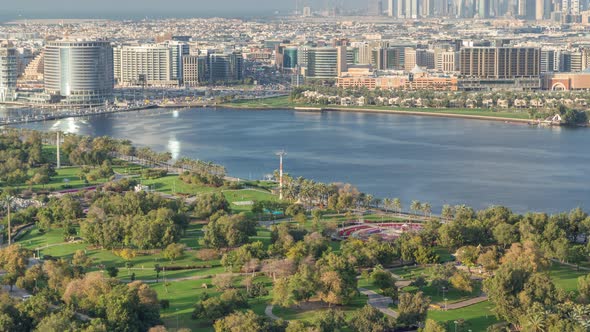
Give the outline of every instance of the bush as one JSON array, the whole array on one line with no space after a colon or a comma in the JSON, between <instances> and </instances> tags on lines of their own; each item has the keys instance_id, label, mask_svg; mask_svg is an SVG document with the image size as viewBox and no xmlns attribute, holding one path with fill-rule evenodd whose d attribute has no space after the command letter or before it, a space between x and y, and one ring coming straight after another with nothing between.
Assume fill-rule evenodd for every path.
<instances>
[{"instance_id":1,"label":"bush","mask_svg":"<svg viewBox=\"0 0 590 332\"><path fill-rule=\"evenodd\" d=\"M158 302L160 302L160 307L163 309L168 309L170 306L170 301L166 299L162 299Z\"/></svg>"},{"instance_id":2,"label":"bush","mask_svg":"<svg viewBox=\"0 0 590 332\"><path fill-rule=\"evenodd\" d=\"M145 169L142 173L144 178L151 179L155 179L163 177L167 175L168 173L169 172L165 169L161 169L152 168L148 169Z\"/></svg>"}]
</instances>

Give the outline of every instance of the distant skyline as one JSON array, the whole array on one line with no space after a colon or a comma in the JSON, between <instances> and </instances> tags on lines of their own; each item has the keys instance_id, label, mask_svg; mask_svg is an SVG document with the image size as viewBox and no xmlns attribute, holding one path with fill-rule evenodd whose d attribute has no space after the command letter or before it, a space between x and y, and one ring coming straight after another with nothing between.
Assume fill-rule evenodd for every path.
<instances>
[{"instance_id":1,"label":"distant skyline","mask_svg":"<svg viewBox=\"0 0 590 332\"><path fill-rule=\"evenodd\" d=\"M229 17L252 16L261 16L270 15L277 11L284 14L293 12L296 6L296 0L222 0L218 1L202 0L103 0L99 1L79 0L19 0L3 4L0 19L53 18L116 18L165 17L197 17L220 16ZM353 4L360 8L365 7L363 1L343 0L298 0L300 7L309 5L316 9L325 7L331 4L336 4L349 7Z\"/></svg>"}]
</instances>

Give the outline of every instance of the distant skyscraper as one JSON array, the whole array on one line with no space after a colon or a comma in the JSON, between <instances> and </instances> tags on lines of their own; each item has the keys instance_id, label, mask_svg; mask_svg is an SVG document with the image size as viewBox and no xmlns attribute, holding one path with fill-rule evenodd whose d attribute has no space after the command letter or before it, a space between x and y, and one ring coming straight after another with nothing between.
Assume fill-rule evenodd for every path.
<instances>
[{"instance_id":1,"label":"distant skyscraper","mask_svg":"<svg viewBox=\"0 0 590 332\"><path fill-rule=\"evenodd\" d=\"M109 42L101 41L51 41L46 45L44 60L45 92L60 99L62 103L81 106L99 105L112 98L114 82L113 73L113 50Z\"/></svg>"},{"instance_id":2,"label":"distant skyscraper","mask_svg":"<svg viewBox=\"0 0 590 332\"><path fill-rule=\"evenodd\" d=\"M478 9L477 7L478 12L478 16L481 18L489 18L490 16L490 1L488 0L478 0Z\"/></svg>"},{"instance_id":3,"label":"distant skyscraper","mask_svg":"<svg viewBox=\"0 0 590 332\"><path fill-rule=\"evenodd\" d=\"M389 17L393 17L395 12L394 7L394 0L388 0L388 15Z\"/></svg>"},{"instance_id":4,"label":"distant skyscraper","mask_svg":"<svg viewBox=\"0 0 590 332\"><path fill-rule=\"evenodd\" d=\"M16 49L12 48L7 44L5 45L0 45L0 102L12 100L16 91L17 81L17 58Z\"/></svg>"},{"instance_id":5,"label":"distant skyscraper","mask_svg":"<svg viewBox=\"0 0 590 332\"><path fill-rule=\"evenodd\" d=\"M419 14L419 1L421 0L405 0L405 9L404 7L405 13L405 17L408 18L418 18Z\"/></svg>"},{"instance_id":6,"label":"distant skyscraper","mask_svg":"<svg viewBox=\"0 0 590 332\"><path fill-rule=\"evenodd\" d=\"M580 13L580 0L562 0L561 3L562 13L566 14L577 15Z\"/></svg>"}]
</instances>

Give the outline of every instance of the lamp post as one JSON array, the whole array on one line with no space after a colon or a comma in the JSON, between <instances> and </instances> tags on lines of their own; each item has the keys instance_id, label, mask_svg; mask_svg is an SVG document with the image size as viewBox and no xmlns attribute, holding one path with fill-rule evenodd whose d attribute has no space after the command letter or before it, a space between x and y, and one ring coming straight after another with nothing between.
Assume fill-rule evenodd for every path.
<instances>
[{"instance_id":1,"label":"lamp post","mask_svg":"<svg viewBox=\"0 0 590 332\"><path fill-rule=\"evenodd\" d=\"M456 320L454 321L455 327L455 332L457 332L458 321Z\"/></svg>"}]
</instances>

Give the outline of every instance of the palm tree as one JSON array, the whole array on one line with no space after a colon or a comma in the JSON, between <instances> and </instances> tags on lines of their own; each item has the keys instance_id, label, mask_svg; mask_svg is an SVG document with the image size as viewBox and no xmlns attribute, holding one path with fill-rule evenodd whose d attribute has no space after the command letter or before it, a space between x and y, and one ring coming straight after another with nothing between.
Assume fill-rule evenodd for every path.
<instances>
[{"instance_id":1,"label":"palm tree","mask_svg":"<svg viewBox=\"0 0 590 332\"><path fill-rule=\"evenodd\" d=\"M453 219L454 215L454 210L452 206L447 204L445 204L442 209L441 214L442 218L449 220Z\"/></svg>"},{"instance_id":2,"label":"palm tree","mask_svg":"<svg viewBox=\"0 0 590 332\"><path fill-rule=\"evenodd\" d=\"M390 209L392 204L392 200L388 198L384 198L386 199L383 199L383 206L387 213Z\"/></svg>"},{"instance_id":3,"label":"palm tree","mask_svg":"<svg viewBox=\"0 0 590 332\"><path fill-rule=\"evenodd\" d=\"M414 200L411 202L410 209L413 213L413 214L417 215L418 211L421 211L422 207L422 205L418 200Z\"/></svg>"},{"instance_id":4,"label":"palm tree","mask_svg":"<svg viewBox=\"0 0 590 332\"><path fill-rule=\"evenodd\" d=\"M402 204L400 199L398 198L394 198L392 204L393 204L393 208L397 211L398 215L401 214L402 208Z\"/></svg>"},{"instance_id":5,"label":"palm tree","mask_svg":"<svg viewBox=\"0 0 590 332\"><path fill-rule=\"evenodd\" d=\"M538 312L528 315L526 319L526 326L529 328L528 331L538 332L542 332L545 331L545 318L543 313Z\"/></svg>"},{"instance_id":6,"label":"palm tree","mask_svg":"<svg viewBox=\"0 0 590 332\"><path fill-rule=\"evenodd\" d=\"M428 215L430 218L431 214L431 205L428 203L423 203L421 207L422 207L422 211L424 212L424 216Z\"/></svg>"},{"instance_id":7,"label":"palm tree","mask_svg":"<svg viewBox=\"0 0 590 332\"><path fill-rule=\"evenodd\" d=\"M373 203L374 197L374 196L370 194L369 194L365 196L365 203L364 201L365 208L370 208L371 206L372 201Z\"/></svg>"}]
</instances>

